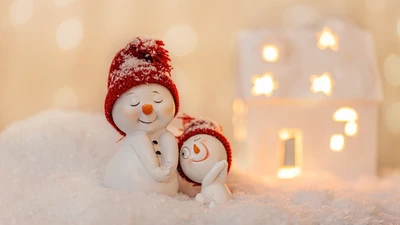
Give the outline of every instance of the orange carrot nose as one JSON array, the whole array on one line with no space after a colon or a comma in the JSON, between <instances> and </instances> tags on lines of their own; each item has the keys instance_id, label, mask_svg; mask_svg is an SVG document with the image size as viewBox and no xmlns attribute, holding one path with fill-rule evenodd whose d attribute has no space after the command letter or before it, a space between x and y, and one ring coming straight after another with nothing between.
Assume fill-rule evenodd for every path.
<instances>
[{"instance_id":1,"label":"orange carrot nose","mask_svg":"<svg viewBox=\"0 0 400 225\"><path fill-rule=\"evenodd\" d=\"M151 114L153 111L153 106L150 104L146 104L142 106L142 112L147 115Z\"/></svg>"},{"instance_id":2,"label":"orange carrot nose","mask_svg":"<svg viewBox=\"0 0 400 225\"><path fill-rule=\"evenodd\" d=\"M198 148L196 144L194 144L193 149L194 149L194 153L197 154L201 153L200 152L200 149Z\"/></svg>"}]
</instances>

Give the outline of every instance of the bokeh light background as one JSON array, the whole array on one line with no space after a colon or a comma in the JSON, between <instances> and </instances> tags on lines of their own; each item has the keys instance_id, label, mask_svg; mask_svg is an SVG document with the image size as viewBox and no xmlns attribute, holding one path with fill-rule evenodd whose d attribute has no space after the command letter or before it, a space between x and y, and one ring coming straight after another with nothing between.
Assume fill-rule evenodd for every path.
<instances>
[{"instance_id":1,"label":"bokeh light background","mask_svg":"<svg viewBox=\"0 0 400 225\"><path fill-rule=\"evenodd\" d=\"M379 141L379 165L381 173L400 167L400 0L220 0L216 1L208 0L0 0L0 131L13 122L47 109L56 108L98 112L102 112L109 66L114 54L134 36L143 35L164 39L170 51L174 68L173 76L179 88L182 102L182 112L210 117L220 122L228 136L233 139L231 122L232 108L233 77L235 72L235 36L241 29L301 26L328 16L344 16L352 18L359 25L368 29L374 34L381 73L383 77L384 101L380 108Z\"/></svg>"}]
</instances>

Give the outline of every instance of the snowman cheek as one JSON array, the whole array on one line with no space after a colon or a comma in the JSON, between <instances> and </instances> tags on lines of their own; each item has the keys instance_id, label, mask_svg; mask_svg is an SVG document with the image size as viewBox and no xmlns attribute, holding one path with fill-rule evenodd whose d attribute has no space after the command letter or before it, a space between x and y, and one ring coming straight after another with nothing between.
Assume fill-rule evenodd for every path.
<instances>
[{"instance_id":1,"label":"snowman cheek","mask_svg":"<svg viewBox=\"0 0 400 225\"><path fill-rule=\"evenodd\" d=\"M174 105L172 104L165 104L161 106L161 110L160 111L163 116L168 116L174 114Z\"/></svg>"},{"instance_id":2,"label":"snowman cheek","mask_svg":"<svg viewBox=\"0 0 400 225\"><path fill-rule=\"evenodd\" d=\"M138 120L140 113L140 112L139 108L137 108L129 106L130 107L125 107L124 109L124 113L125 117L130 119L131 120Z\"/></svg>"},{"instance_id":3,"label":"snowman cheek","mask_svg":"<svg viewBox=\"0 0 400 225\"><path fill-rule=\"evenodd\" d=\"M187 168L188 167L192 165L193 164L193 160L191 158L187 158L187 159L182 158L181 161L181 165L182 165Z\"/></svg>"}]
</instances>

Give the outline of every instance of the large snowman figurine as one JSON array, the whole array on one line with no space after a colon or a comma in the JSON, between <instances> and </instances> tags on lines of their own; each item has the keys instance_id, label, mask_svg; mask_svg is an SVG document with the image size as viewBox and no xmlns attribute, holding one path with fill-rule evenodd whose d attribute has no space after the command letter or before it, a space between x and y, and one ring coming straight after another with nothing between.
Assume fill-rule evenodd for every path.
<instances>
[{"instance_id":1,"label":"large snowman figurine","mask_svg":"<svg viewBox=\"0 0 400 225\"><path fill-rule=\"evenodd\" d=\"M179 157L179 151L175 136L165 128L177 114L179 103L179 97L177 89L171 77L168 52L163 48L164 44L162 41L138 37L117 53L112 62L109 73L108 86L108 91L105 101L105 115L107 119L116 130L124 136L117 151L105 167L104 183L106 187L128 191L172 195L176 194L179 186L177 169Z\"/></svg>"},{"instance_id":2,"label":"large snowman figurine","mask_svg":"<svg viewBox=\"0 0 400 225\"><path fill-rule=\"evenodd\" d=\"M180 158L178 170L182 177L194 185L201 185L201 192L196 195L195 199L210 206L230 200L232 197L231 191L226 184L226 180L230 167L232 159L231 152L231 148L229 142L222 133L222 129L217 123L210 120L198 119L185 115L180 119L183 119L183 124L184 128L183 133L179 138L178 143L180 150Z\"/></svg>"}]
</instances>

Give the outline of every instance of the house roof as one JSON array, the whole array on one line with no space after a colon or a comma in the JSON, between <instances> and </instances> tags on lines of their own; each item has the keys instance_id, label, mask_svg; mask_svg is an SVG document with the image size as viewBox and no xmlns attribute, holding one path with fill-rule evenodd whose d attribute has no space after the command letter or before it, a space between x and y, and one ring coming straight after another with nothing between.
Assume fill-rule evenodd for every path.
<instances>
[{"instance_id":1,"label":"house roof","mask_svg":"<svg viewBox=\"0 0 400 225\"><path fill-rule=\"evenodd\" d=\"M382 101L383 97L379 70L377 64L374 41L371 34L350 21L338 19L331 19L308 27L271 29L246 30L239 33L238 38L238 63L237 96L248 100L255 99L301 99L318 100L322 99L345 100ZM266 73L271 73L278 86L270 96L262 95L254 96L251 91L254 86L252 79L255 75L261 76ZM332 93L328 96L322 92L312 93L311 88L311 76L315 75L319 76L328 72L333 82ZM336 52L330 48L322 50L318 47L318 33L322 31L324 27L329 27L338 37L338 48ZM267 62L262 59L262 48L269 43L278 46L281 54L278 62Z\"/></svg>"}]
</instances>

